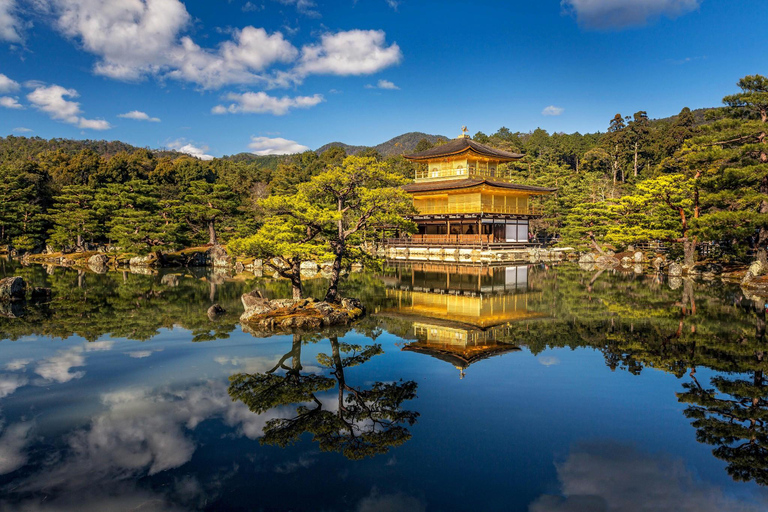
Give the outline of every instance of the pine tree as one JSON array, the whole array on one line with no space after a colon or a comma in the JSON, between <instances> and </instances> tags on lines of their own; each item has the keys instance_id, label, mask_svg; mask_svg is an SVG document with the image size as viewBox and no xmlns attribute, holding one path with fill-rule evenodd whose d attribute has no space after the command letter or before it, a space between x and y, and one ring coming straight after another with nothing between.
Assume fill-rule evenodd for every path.
<instances>
[{"instance_id":1,"label":"pine tree","mask_svg":"<svg viewBox=\"0 0 768 512\"><path fill-rule=\"evenodd\" d=\"M695 169L701 180L701 214L696 228L704 240L726 241L734 252L743 252L749 245L756 249L758 259L768 264L768 141L765 136L768 129L768 79L759 75L743 77L738 83L741 93L725 97L724 102L728 107L725 117L704 128L701 136L693 138L682 151L686 153L687 166Z\"/></svg>"},{"instance_id":2,"label":"pine tree","mask_svg":"<svg viewBox=\"0 0 768 512\"><path fill-rule=\"evenodd\" d=\"M146 253L163 246L170 247L177 245L179 238L179 224L161 215L163 205L159 199L157 187L141 180L132 180L124 184L109 184L98 192L95 204L100 215L106 219L107 237L115 244L124 250Z\"/></svg>"},{"instance_id":3,"label":"pine tree","mask_svg":"<svg viewBox=\"0 0 768 512\"><path fill-rule=\"evenodd\" d=\"M50 230L49 242L56 248L73 247L82 250L87 239L92 241L98 237L102 231L99 215L95 209L95 189L85 185L69 185L63 187L61 192L54 197L54 204L48 211L48 217L54 227Z\"/></svg>"},{"instance_id":4,"label":"pine tree","mask_svg":"<svg viewBox=\"0 0 768 512\"><path fill-rule=\"evenodd\" d=\"M190 183L182 198L178 211L197 234L206 231L209 244L214 245L219 242L216 228L216 224L225 221L235 213L239 202L237 197L226 185L198 180Z\"/></svg>"}]
</instances>

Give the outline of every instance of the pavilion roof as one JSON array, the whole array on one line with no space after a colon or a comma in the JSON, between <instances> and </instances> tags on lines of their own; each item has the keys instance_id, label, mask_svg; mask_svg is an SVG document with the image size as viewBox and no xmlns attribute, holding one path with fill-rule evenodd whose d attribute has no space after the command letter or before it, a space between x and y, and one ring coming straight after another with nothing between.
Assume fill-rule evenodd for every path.
<instances>
[{"instance_id":1,"label":"pavilion roof","mask_svg":"<svg viewBox=\"0 0 768 512\"><path fill-rule=\"evenodd\" d=\"M465 369L475 362L511 352L521 351L520 347L509 344L497 344L478 347L474 347L462 348L439 344L432 344L420 342L415 342L403 346L401 350L423 353L452 364L455 368Z\"/></svg>"},{"instance_id":2,"label":"pavilion roof","mask_svg":"<svg viewBox=\"0 0 768 512\"><path fill-rule=\"evenodd\" d=\"M482 185L507 189L543 193L550 193L556 191L556 188L541 187L529 185L524 185L492 180L483 178L469 178L467 179L455 179L436 181L418 182L407 184L402 187L406 192L425 192L446 190L470 188Z\"/></svg>"},{"instance_id":3,"label":"pavilion roof","mask_svg":"<svg viewBox=\"0 0 768 512\"><path fill-rule=\"evenodd\" d=\"M404 158L415 161L423 161L451 156L456 156L466 152L472 152L484 157L504 162L518 160L524 157L523 154L507 152L477 142L467 137L460 137L450 141L445 144L431 148L421 152L409 155L404 155Z\"/></svg>"}]
</instances>

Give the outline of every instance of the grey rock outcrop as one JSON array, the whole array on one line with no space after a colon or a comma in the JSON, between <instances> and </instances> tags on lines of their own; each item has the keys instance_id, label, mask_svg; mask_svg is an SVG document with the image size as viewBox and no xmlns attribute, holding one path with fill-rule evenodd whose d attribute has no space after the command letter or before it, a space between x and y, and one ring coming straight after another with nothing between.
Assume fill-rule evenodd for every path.
<instances>
[{"instance_id":1,"label":"grey rock outcrop","mask_svg":"<svg viewBox=\"0 0 768 512\"><path fill-rule=\"evenodd\" d=\"M225 309L217 303L214 303L207 311L207 315L210 320L213 321L215 320L225 313L227 313Z\"/></svg>"},{"instance_id":2,"label":"grey rock outcrop","mask_svg":"<svg viewBox=\"0 0 768 512\"><path fill-rule=\"evenodd\" d=\"M0 301L24 300L26 293L26 284L23 278L17 276L12 277L8 277L0 280Z\"/></svg>"},{"instance_id":3,"label":"grey rock outcrop","mask_svg":"<svg viewBox=\"0 0 768 512\"><path fill-rule=\"evenodd\" d=\"M683 270L681 265L673 262L668 267L667 272L670 277L678 277L682 276L682 270Z\"/></svg>"},{"instance_id":4,"label":"grey rock outcrop","mask_svg":"<svg viewBox=\"0 0 768 512\"><path fill-rule=\"evenodd\" d=\"M207 251L207 256L212 266L217 267L228 267L232 265L232 258L227 252L225 248L219 245L215 245Z\"/></svg>"},{"instance_id":5,"label":"grey rock outcrop","mask_svg":"<svg viewBox=\"0 0 768 512\"><path fill-rule=\"evenodd\" d=\"M262 297L256 292L252 292L241 297L245 310L239 319L243 325L253 331L286 331L290 332L315 330L325 327L337 325L345 325L364 315L365 311L361 302L356 299L344 299L339 303L320 302L313 299L302 299L298 300L288 299L269 300Z\"/></svg>"},{"instance_id":6,"label":"grey rock outcrop","mask_svg":"<svg viewBox=\"0 0 768 512\"><path fill-rule=\"evenodd\" d=\"M160 263L157 255L153 254L142 256L136 256L129 259L129 267L151 267L158 266Z\"/></svg>"},{"instance_id":7,"label":"grey rock outcrop","mask_svg":"<svg viewBox=\"0 0 768 512\"><path fill-rule=\"evenodd\" d=\"M109 259L103 254L95 254L88 259L88 267L93 271L97 273L106 273L108 269L107 267Z\"/></svg>"}]
</instances>

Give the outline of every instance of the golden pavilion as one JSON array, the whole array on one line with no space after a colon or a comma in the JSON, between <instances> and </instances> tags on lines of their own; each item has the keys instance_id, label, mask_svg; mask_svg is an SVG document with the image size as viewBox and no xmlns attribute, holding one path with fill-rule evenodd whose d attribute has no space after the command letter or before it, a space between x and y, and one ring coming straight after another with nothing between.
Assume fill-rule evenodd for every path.
<instances>
[{"instance_id":1,"label":"golden pavilion","mask_svg":"<svg viewBox=\"0 0 768 512\"><path fill-rule=\"evenodd\" d=\"M496 266L484 266L448 265L436 263L414 263L399 266L394 276L385 276L386 296L392 304L379 312L384 316L411 322L411 335L417 340L403 346L402 350L422 353L450 363L459 370L462 378L469 366L481 360L511 352L520 350L510 333L510 323L542 318L546 315L529 310L529 300L541 294L528 289L528 267L524 265L502 267Z\"/></svg>"},{"instance_id":2,"label":"golden pavilion","mask_svg":"<svg viewBox=\"0 0 768 512\"><path fill-rule=\"evenodd\" d=\"M409 238L390 242L396 244L404 240L409 245L455 247L472 246L493 249L499 249L529 244L529 220L541 216L541 211L532 204L531 198L551 193L557 189L515 184L510 181L508 173L500 164L521 160L525 155L502 151L474 141L468 136L464 126L462 135L446 144L403 157L419 164L414 183L403 186L404 190L413 196L414 205L419 214L411 218L418 226L418 232Z\"/></svg>"}]
</instances>

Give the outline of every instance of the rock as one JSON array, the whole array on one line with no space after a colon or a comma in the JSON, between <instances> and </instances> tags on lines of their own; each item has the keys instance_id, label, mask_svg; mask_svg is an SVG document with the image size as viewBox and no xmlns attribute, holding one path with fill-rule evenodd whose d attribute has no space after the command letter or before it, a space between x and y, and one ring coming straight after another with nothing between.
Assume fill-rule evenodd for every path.
<instances>
[{"instance_id":1,"label":"rock","mask_svg":"<svg viewBox=\"0 0 768 512\"><path fill-rule=\"evenodd\" d=\"M0 301L21 300L25 298L26 290L26 284L23 278L16 276L0 279Z\"/></svg>"},{"instance_id":2,"label":"rock","mask_svg":"<svg viewBox=\"0 0 768 512\"><path fill-rule=\"evenodd\" d=\"M108 269L107 266L109 259L103 254L95 254L88 259L88 267L93 271L97 273L106 273Z\"/></svg>"},{"instance_id":3,"label":"rock","mask_svg":"<svg viewBox=\"0 0 768 512\"><path fill-rule=\"evenodd\" d=\"M179 284L179 276L174 274L167 274L162 276L161 280L161 284L166 286L173 287L177 287Z\"/></svg>"},{"instance_id":4,"label":"rock","mask_svg":"<svg viewBox=\"0 0 768 512\"><path fill-rule=\"evenodd\" d=\"M318 302L313 299L302 299L298 300L288 299L267 300L259 296L257 291L242 296L242 300L246 310L240 318L242 324L252 330L270 331L277 330L298 331L316 330L324 326L340 325L347 324L363 315L365 311L361 302L356 299L344 299L339 303Z\"/></svg>"},{"instance_id":5,"label":"rock","mask_svg":"<svg viewBox=\"0 0 768 512\"><path fill-rule=\"evenodd\" d=\"M128 270L131 274L148 275L154 275L158 271L151 267L147 266L135 266L131 265Z\"/></svg>"},{"instance_id":6,"label":"rock","mask_svg":"<svg viewBox=\"0 0 768 512\"><path fill-rule=\"evenodd\" d=\"M643 269L642 265L638 264L635 264L633 267L633 271L634 273L639 275L643 273Z\"/></svg>"},{"instance_id":7,"label":"rock","mask_svg":"<svg viewBox=\"0 0 768 512\"><path fill-rule=\"evenodd\" d=\"M673 262L668 267L667 272L670 277L680 277L682 274L682 270L683 270L681 265Z\"/></svg>"},{"instance_id":8,"label":"rock","mask_svg":"<svg viewBox=\"0 0 768 512\"><path fill-rule=\"evenodd\" d=\"M25 301L21 300L12 301L4 302L0 301L0 317L12 319L20 318L24 316L25 310Z\"/></svg>"},{"instance_id":9,"label":"rock","mask_svg":"<svg viewBox=\"0 0 768 512\"><path fill-rule=\"evenodd\" d=\"M33 287L31 290L31 299L34 301L46 301L50 300L52 296L52 292L51 288L43 287Z\"/></svg>"},{"instance_id":10,"label":"rock","mask_svg":"<svg viewBox=\"0 0 768 512\"><path fill-rule=\"evenodd\" d=\"M215 245L207 251L208 258L211 263L214 267L228 267L232 265L232 258L227 252L225 248L220 245Z\"/></svg>"},{"instance_id":11,"label":"rock","mask_svg":"<svg viewBox=\"0 0 768 512\"><path fill-rule=\"evenodd\" d=\"M762 275L766 272L765 266L758 260L751 263L745 275L742 280L742 284L747 284L756 278Z\"/></svg>"},{"instance_id":12,"label":"rock","mask_svg":"<svg viewBox=\"0 0 768 512\"><path fill-rule=\"evenodd\" d=\"M92 256L88 259L88 265L105 266L108 264L108 259L106 255L100 253Z\"/></svg>"},{"instance_id":13,"label":"rock","mask_svg":"<svg viewBox=\"0 0 768 512\"><path fill-rule=\"evenodd\" d=\"M624 256L626 257L622 257L621 262L621 266L625 268L627 268L631 266L632 264L632 259L628 258L630 257Z\"/></svg>"},{"instance_id":14,"label":"rock","mask_svg":"<svg viewBox=\"0 0 768 512\"><path fill-rule=\"evenodd\" d=\"M611 255L602 255L596 258L596 264L602 268L612 268L617 266L621 263Z\"/></svg>"},{"instance_id":15,"label":"rock","mask_svg":"<svg viewBox=\"0 0 768 512\"><path fill-rule=\"evenodd\" d=\"M156 254L149 254L144 256L137 256L130 258L129 263L129 267L151 267L159 265L159 261Z\"/></svg>"},{"instance_id":16,"label":"rock","mask_svg":"<svg viewBox=\"0 0 768 512\"><path fill-rule=\"evenodd\" d=\"M206 253L202 252L194 252L189 256L185 266L192 267L203 267L208 265L208 258Z\"/></svg>"},{"instance_id":17,"label":"rock","mask_svg":"<svg viewBox=\"0 0 768 512\"><path fill-rule=\"evenodd\" d=\"M268 302L258 290L254 290L254 291L241 295L241 301L246 311L254 308L260 305Z\"/></svg>"},{"instance_id":18,"label":"rock","mask_svg":"<svg viewBox=\"0 0 768 512\"><path fill-rule=\"evenodd\" d=\"M596 260L594 254L590 253L585 253L579 258L578 263L594 263Z\"/></svg>"},{"instance_id":19,"label":"rock","mask_svg":"<svg viewBox=\"0 0 768 512\"><path fill-rule=\"evenodd\" d=\"M302 271L311 271L315 273L316 273L320 270L320 266L315 262L311 261L302 261L300 267Z\"/></svg>"},{"instance_id":20,"label":"rock","mask_svg":"<svg viewBox=\"0 0 768 512\"><path fill-rule=\"evenodd\" d=\"M226 312L224 308L217 303L211 306L207 311L207 315L210 320L215 320Z\"/></svg>"},{"instance_id":21,"label":"rock","mask_svg":"<svg viewBox=\"0 0 768 512\"><path fill-rule=\"evenodd\" d=\"M242 262L239 262L239 261L235 263L235 271L236 273L240 273L244 272L245 268L245 267Z\"/></svg>"},{"instance_id":22,"label":"rock","mask_svg":"<svg viewBox=\"0 0 768 512\"><path fill-rule=\"evenodd\" d=\"M644 257L642 252L637 251L637 252L634 253L633 259L635 263L640 263L643 261Z\"/></svg>"},{"instance_id":23,"label":"rock","mask_svg":"<svg viewBox=\"0 0 768 512\"><path fill-rule=\"evenodd\" d=\"M662 267L664 263L664 259L660 257L656 257L658 258L655 258L652 264L656 271L660 272Z\"/></svg>"},{"instance_id":24,"label":"rock","mask_svg":"<svg viewBox=\"0 0 768 512\"><path fill-rule=\"evenodd\" d=\"M350 268L350 271L353 272L362 272L363 268L363 265L360 263L353 263Z\"/></svg>"},{"instance_id":25,"label":"rock","mask_svg":"<svg viewBox=\"0 0 768 512\"><path fill-rule=\"evenodd\" d=\"M670 289L675 290L679 289L683 282L682 278L678 277L670 277L668 284L670 288Z\"/></svg>"}]
</instances>

